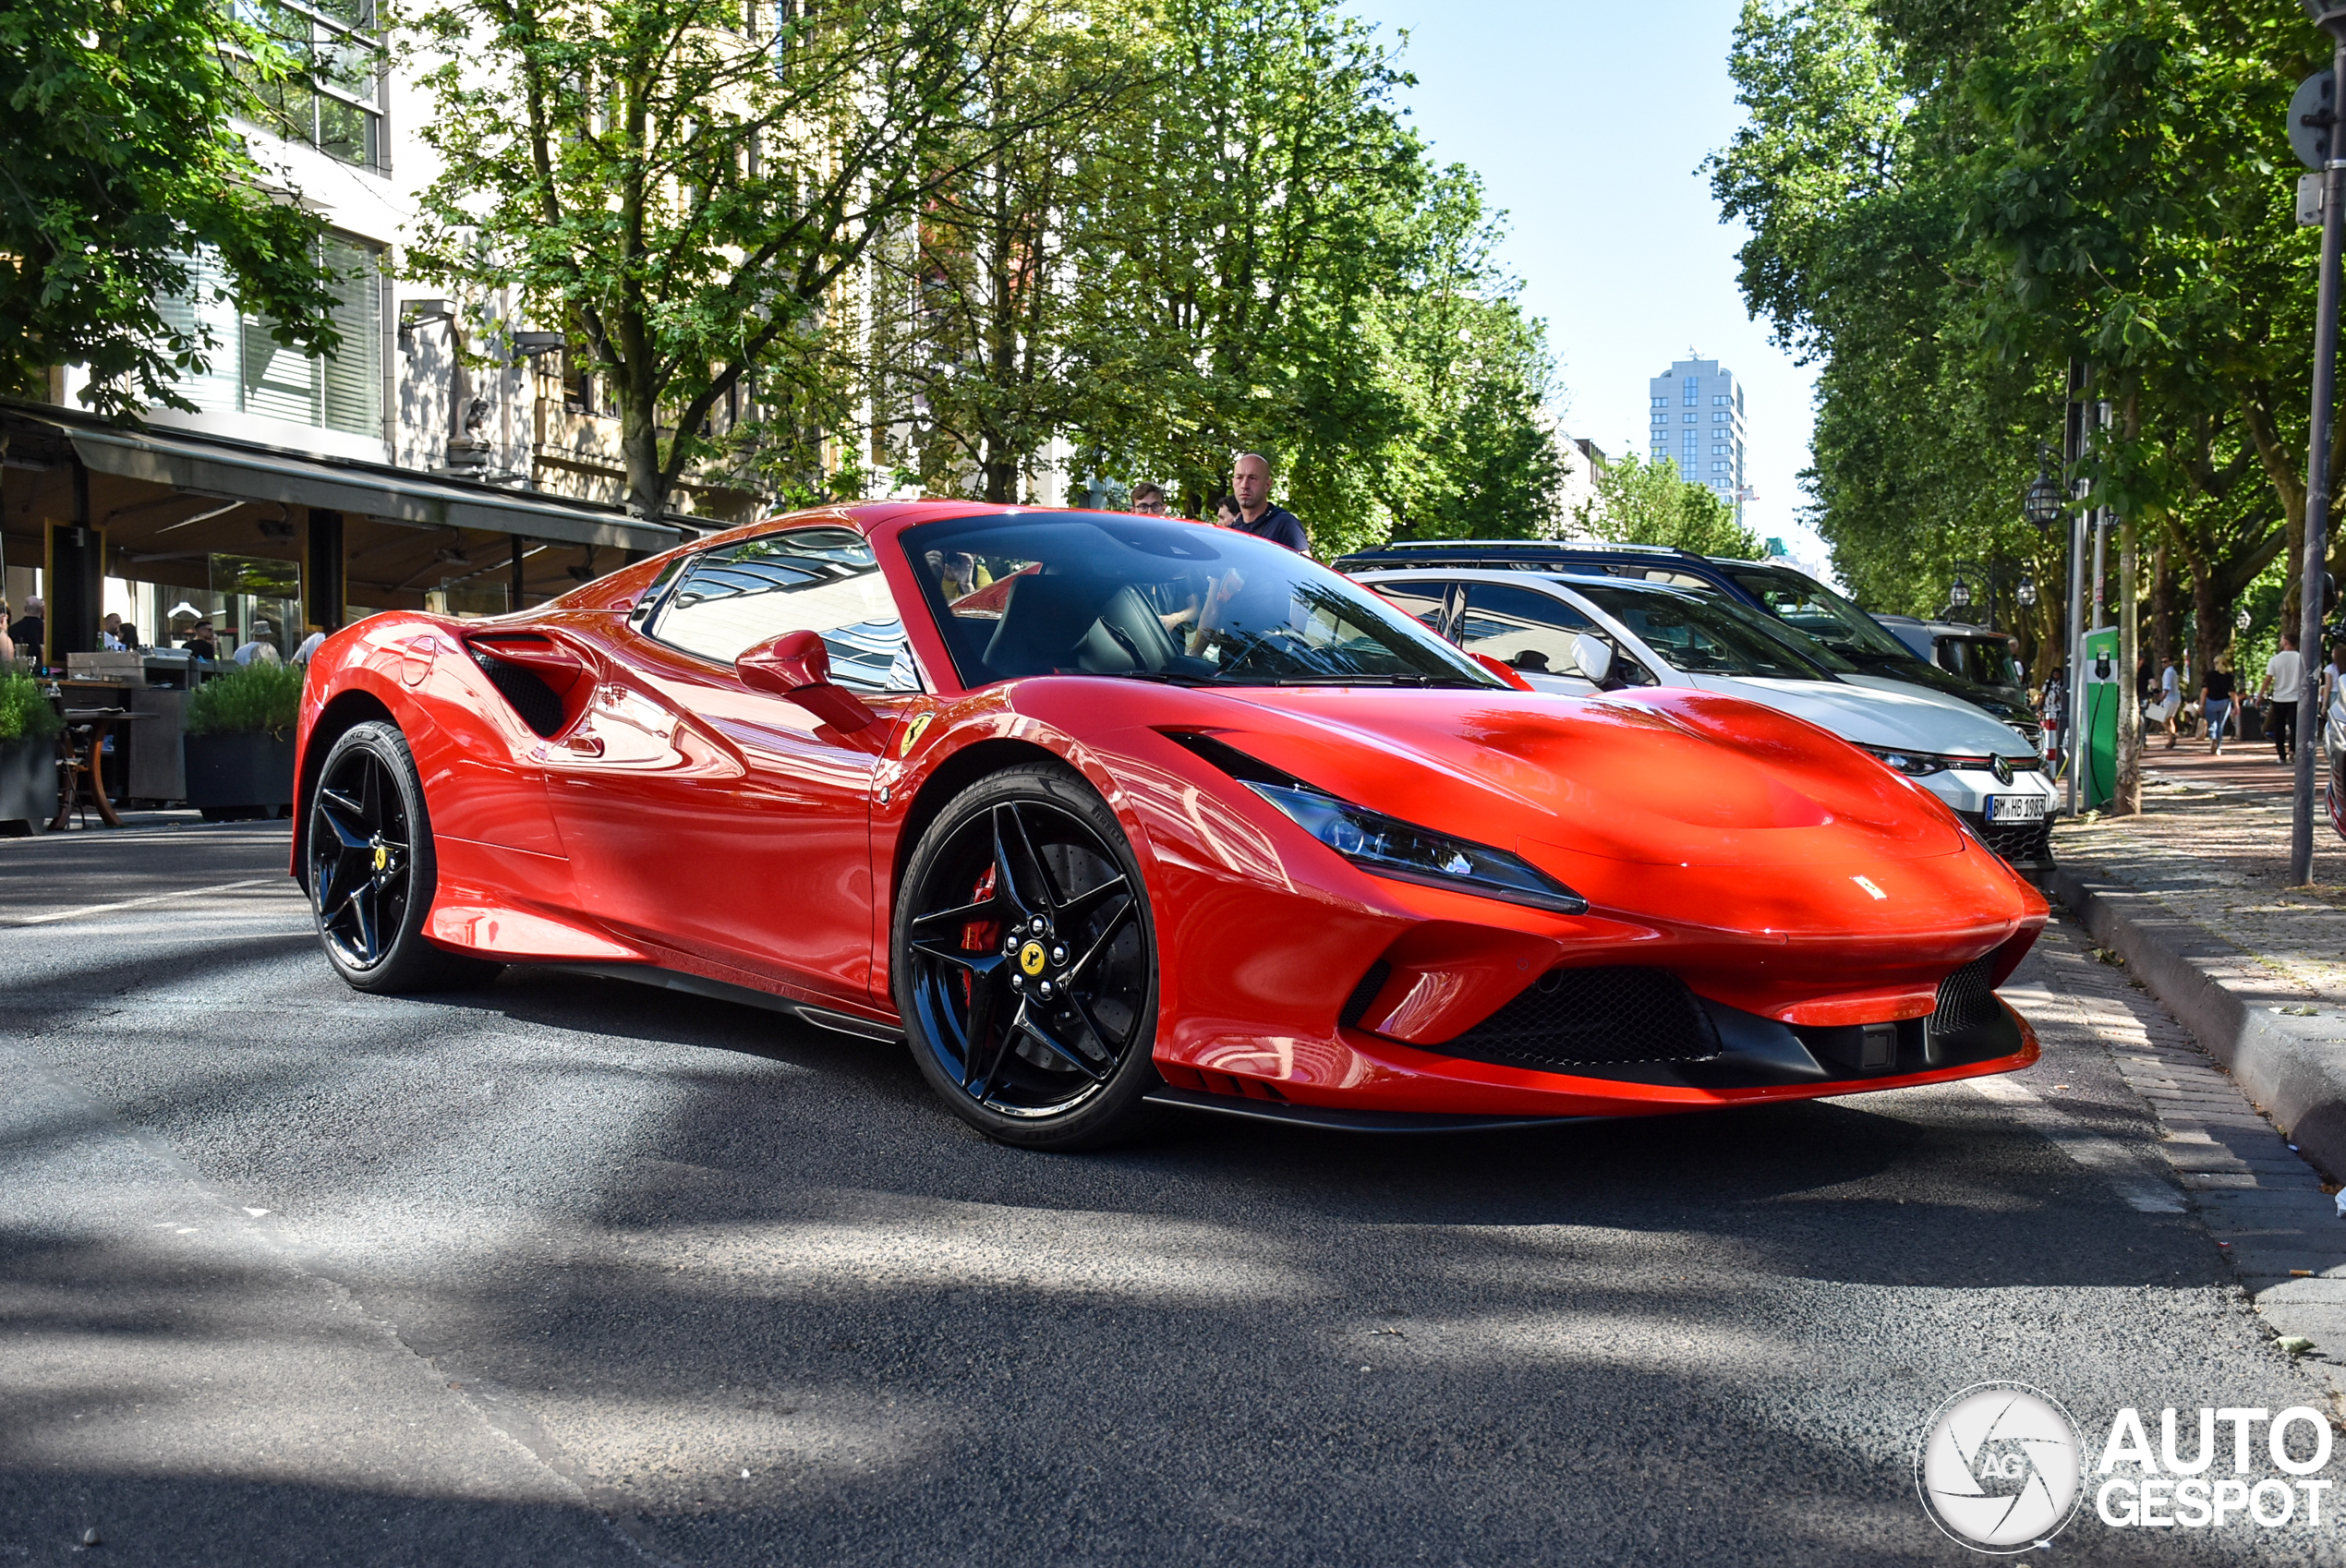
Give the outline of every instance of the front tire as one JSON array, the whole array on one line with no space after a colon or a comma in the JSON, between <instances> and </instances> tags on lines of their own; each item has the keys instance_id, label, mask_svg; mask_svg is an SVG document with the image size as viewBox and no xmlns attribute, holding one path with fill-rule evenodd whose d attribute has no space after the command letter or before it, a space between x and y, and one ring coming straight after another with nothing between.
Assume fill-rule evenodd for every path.
<instances>
[{"instance_id":1,"label":"front tire","mask_svg":"<svg viewBox=\"0 0 2346 1568\"><path fill-rule=\"evenodd\" d=\"M308 885L325 956L344 981L357 990L377 993L429 991L484 983L501 971L501 965L452 953L432 945L422 934L436 887L436 856L419 776L405 737L390 723L372 721L355 726L335 741L319 772L319 785L308 807Z\"/></svg>"},{"instance_id":2,"label":"front tire","mask_svg":"<svg viewBox=\"0 0 2346 1568\"><path fill-rule=\"evenodd\" d=\"M1160 1081L1153 1065L1158 992L1155 925L1141 872L1113 812L1075 773L1060 765L1040 764L1010 768L972 785L947 806L916 844L897 902L890 954L898 1005L921 1073L959 1116L997 1140L1025 1148L1060 1150L1096 1147L1128 1139L1155 1118L1143 1097Z\"/></svg>"}]
</instances>

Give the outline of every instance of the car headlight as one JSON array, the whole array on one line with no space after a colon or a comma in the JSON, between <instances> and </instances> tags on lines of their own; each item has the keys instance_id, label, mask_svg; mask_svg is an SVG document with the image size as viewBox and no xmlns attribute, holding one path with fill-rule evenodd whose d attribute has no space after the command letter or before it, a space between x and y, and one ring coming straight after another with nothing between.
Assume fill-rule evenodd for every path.
<instances>
[{"instance_id":1,"label":"car headlight","mask_svg":"<svg viewBox=\"0 0 2346 1568\"><path fill-rule=\"evenodd\" d=\"M1327 847L1373 874L1573 914L1587 911L1587 899L1515 854L1471 841L1442 835L1348 802L1300 782L1277 783L1245 778L1242 782Z\"/></svg>"},{"instance_id":2,"label":"car headlight","mask_svg":"<svg viewBox=\"0 0 2346 1568\"><path fill-rule=\"evenodd\" d=\"M1992 766L1992 759L1985 756L1951 755L1867 747L1866 752L1893 770L1911 778L1924 778L1952 769L1989 770Z\"/></svg>"}]
</instances>

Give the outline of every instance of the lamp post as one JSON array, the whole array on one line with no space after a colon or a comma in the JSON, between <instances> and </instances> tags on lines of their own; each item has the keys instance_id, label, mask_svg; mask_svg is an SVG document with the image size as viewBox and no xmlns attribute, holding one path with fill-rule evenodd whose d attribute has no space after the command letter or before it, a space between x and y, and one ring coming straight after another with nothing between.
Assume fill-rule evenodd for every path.
<instances>
[{"instance_id":1,"label":"lamp post","mask_svg":"<svg viewBox=\"0 0 2346 1568\"><path fill-rule=\"evenodd\" d=\"M2320 139L2328 152L2320 166L2323 189L2321 270L2319 277L2301 587L2299 647L2304 651L2304 683L2298 695L2298 714L2317 718L2319 671L2327 548L2328 453L2332 443L2336 365L2340 323L2339 276L2342 244L2346 244L2346 139L2333 111ZM2291 849L2290 883L2300 886L2311 882L2316 747L2302 743L2297 747ZM2302 0L2310 19L2333 37L2333 81L2346 83L2346 0Z\"/></svg>"}]
</instances>

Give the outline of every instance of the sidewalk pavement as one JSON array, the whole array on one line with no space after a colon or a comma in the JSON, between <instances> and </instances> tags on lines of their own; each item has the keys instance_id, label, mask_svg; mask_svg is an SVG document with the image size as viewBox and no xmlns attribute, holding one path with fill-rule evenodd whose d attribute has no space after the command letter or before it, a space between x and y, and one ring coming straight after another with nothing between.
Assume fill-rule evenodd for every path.
<instances>
[{"instance_id":1,"label":"sidewalk pavement","mask_svg":"<svg viewBox=\"0 0 2346 1568\"><path fill-rule=\"evenodd\" d=\"M2332 1197L2346 1171L2346 843L2318 815L2313 887L2286 887L2292 776L2267 746L2228 748L2222 759L2186 745L2146 757L2145 816L2062 822L2054 832L2058 867L2048 887L2091 932L2105 962L2120 966L2171 1012L2328 1182L2293 1162L2273 1162L2262 1127L2239 1115L2239 1103L2213 1068L2171 1051L2121 1063L2158 1106L2181 1176L2262 1311L2282 1335L2301 1335L2346 1359L2346 1224Z\"/></svg>"}]
</instances>

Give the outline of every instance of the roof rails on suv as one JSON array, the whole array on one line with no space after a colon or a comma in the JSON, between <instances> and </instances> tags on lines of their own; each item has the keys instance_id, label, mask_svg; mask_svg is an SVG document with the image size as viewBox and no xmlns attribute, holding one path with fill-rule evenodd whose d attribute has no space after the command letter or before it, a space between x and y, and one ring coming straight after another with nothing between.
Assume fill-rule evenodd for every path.
<instances>
[{"instance_id":1,"label":"roof rails on suv","mask_svg":"<svg viewBox=\"0 0 2346 1568\"><path fill-rule=\"evenodd\" d=\"M1530 561L1553 559L1577 552L1631 553L1675 559L1706 559L1680 548L1590 540L1446 539L1395 540L1380 546L1348 553L1344 561L1364 561L1377 558L1418 554L1481 557Z\"/></svg>"}]
</instances>

